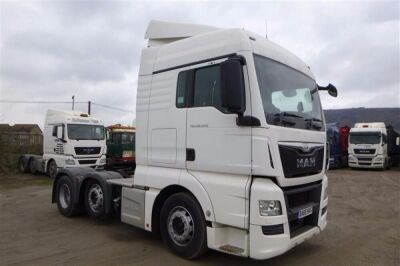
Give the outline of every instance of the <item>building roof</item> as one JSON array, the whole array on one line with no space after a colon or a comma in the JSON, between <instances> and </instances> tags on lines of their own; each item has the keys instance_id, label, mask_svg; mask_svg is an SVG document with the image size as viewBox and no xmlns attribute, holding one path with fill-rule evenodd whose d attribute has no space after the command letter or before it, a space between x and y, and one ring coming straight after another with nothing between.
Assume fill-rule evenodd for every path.
<instances>
[{"instance_id":1,"label":"building roof","mask_svg":"<svg viewBox=\"0 0 400 266\"><path fill-rule=\"evenodd\" d=\"M0 132L13 132L26 133L30 133L35 130L40 133L42 133L41 129L40 128L37 124L17 124L13 125L5 124L0 124Z\"/></svg>"}]
</instances>

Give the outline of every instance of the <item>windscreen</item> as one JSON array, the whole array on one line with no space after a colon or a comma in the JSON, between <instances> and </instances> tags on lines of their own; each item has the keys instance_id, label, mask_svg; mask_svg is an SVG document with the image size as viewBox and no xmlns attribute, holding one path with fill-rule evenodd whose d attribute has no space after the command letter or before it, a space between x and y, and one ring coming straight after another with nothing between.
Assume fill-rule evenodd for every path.
<instances>
[{"instance_id":1,"label":"windscreen","mask_svg":"<svg viewBox=\"0 0 400 266\"><path fill-rule=\"evenodd\" d=\"M133 133L122 133L121 136L121 144L134 144L135 142L135 134Z\"/></svg>"},{"instance_id":2,"label":"windscreen","mask_svg":"<svg viewBox=\"0 0 400 266\"><path fill-rule=\"evenodd\" d=\"M294 69L278 62L259 55L254 55L255 64L257 77L267 123L273 125L291 127L303 129L318 130L323 130L322 115L321 106L316 83L313 79Z\"/></svg>"},{"instance_id":3,"label":"windscreen","mask_svg":"<svg viewBox=\"0 0 400 266\"><path fill-rule=\"evenodd\" d=\"M105 137L105 131L104 126L91 125L75 124L69 124L67 125L68 133L68 138L74 140L103 140Z\"/></svg>"},{"instance_id":4,"label":"windscreen","mask_svg":"<svg viewBox=\"0 0 400 266\"><path fill-rule=\"evenodd\" d=\"M350 133L350 134L349 142L352 144L379 144L381 141L381 133L377 132L353 132L355 133Z\"/></svg>"}]
</instances>

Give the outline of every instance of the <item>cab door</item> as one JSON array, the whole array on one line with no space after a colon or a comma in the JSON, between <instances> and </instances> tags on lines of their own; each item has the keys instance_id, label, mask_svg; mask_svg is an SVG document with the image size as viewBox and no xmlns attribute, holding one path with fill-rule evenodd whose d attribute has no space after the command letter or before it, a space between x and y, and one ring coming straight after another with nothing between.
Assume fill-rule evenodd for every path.
<instances>
[{"instance_id":1,"label":"cab door","mask_svg":"<svg viewBox=\"0 0 400 266\"><path fill-rule=\"evenodd\" d=\"M189 108L187 108L187 131L186 146L187 150L186 165L188 171L200 181L211 197L217 221L222 223L240 227L246 226L246 187L251 174L251 127L238 126L236 122L238 115L229 112L221 106L221 60L206 63L191 70L189 77ZM248 107L246 112L251 111Z\"/></svg>"}]
</instances>

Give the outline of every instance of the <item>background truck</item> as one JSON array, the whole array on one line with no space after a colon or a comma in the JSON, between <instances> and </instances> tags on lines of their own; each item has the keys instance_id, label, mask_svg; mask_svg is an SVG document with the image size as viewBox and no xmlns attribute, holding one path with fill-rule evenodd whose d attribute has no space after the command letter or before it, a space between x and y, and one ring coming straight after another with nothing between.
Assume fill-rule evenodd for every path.
<instances>
[{"instance_id":1,"label":"background truck","mask_svg":"<svg viewBox=\"0 0 400 266\"><path fill-rule=\"evenodd\" d=\"M28 172L35 173L40 172L47 173L51 178L55 177L58 169L66 167L79 167L84 166L96 168L103 167L106 162L106 153L105 130L102 122L86 113L74 111L48 110L45 121L43 139L43 155L23 154L19 160L19 170L22 172Z\"/></svg>"},{"instance_id":2,"label":"background truck","mask_svg":"<svg viewBox=\"0 0 400 266\"><path fill-rule=\"evenodd\" d=\"M206 26L152 21L145 34L148 44L142 51L137 90L136 121L136 168L134 174L126 178L114 171L94 171L88 168L62 169L53 182L53 202L57 203L60 213L69 217L83 210L91 216L102 219L115 212L120 215L122 222L160 234L166 244L175 254L188 259L199 258L208 248L231 254L258 259L264 259L277 256L319 233L326 227L328 198L327 193L328 180L325 174L328 159L324 118L318 91L327 90L330 95L337 96L337 90L331 83L326 87L318 86L308 66L291 53L263 37L242 29L222 29Z\"/></svg>"},{"instance_id":3,"label":"background truck","mask_svg":"<svg viewBox=\"0 0 400 266\"><path fill-rule=\"evenodd\" d=\"M348 150L349 154L349 167L354 168L376 168L385 169L390 167L399 165L400 146L399 145L399 135L393 128L393 127L382 122L376 122L372 123L356 123L354 127L350 130L349 139L349 146Z\"/></svg>"},{"instance_id":4,"label":"background truck","mask_svg":"<svg viewBox=\"0 0 400 266\"><path fill-rule=\"evenodd\" d=\"M340 127L339 123L330 123L326 125L327 138L329 145L329 150L330 154L329 161L329 168L332 169L338 168L347 167L348 163L348 136L350 128L347 126Z\"/></svg>"},{"instance_id":5,"label":"background truck","mask_svg":"<svg viewBox=\"0 0 400 266\"><path fill-rule=\"evenodd\" d=\"M124 126L120 124L109 126L107 128L107 160L106 169L130 169L134 170L135 166L135 133L136 131L134 127Z\"/></svg>"}]
</instances>

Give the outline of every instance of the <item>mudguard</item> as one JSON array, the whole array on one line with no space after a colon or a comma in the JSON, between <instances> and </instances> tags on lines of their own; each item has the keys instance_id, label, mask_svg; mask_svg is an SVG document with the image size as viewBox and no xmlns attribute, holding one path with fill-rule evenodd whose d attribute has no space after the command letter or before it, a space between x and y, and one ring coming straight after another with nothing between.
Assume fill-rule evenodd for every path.
<instances>
[{"instance_id":1,"label":"mudguard","mask_svg":"<svg viewBox=\"0 0 400 266\"><path fill-rule=\"evenodd\" d=\"M104 190L104 194L105 206L106 213L109 213L112 209L112 185L107 183L107 180L112 179L118 179L123 178L122 175L117 172L109 171L98 171L92 168L88 167L76 167L74 168L63 168L59 170L55 178L53 183L52 198L52 203L56 202L55 196L57 184L58 180L63 176L69 177L73 184L72 191L73 198L72 199L74 203L79 204L81 199L80 196L85 189L82 185L85 181L89 179L96 180L100 183Z\"/></svg>"}]
</instances>

